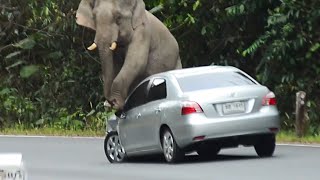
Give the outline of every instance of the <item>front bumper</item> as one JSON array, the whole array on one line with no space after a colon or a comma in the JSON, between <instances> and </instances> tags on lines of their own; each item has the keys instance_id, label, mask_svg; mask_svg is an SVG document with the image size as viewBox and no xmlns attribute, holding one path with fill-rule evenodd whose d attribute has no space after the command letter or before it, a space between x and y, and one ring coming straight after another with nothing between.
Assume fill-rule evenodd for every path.
<instances>
[{"instance_id":1,"label":"front bumper","mask_svg":"<svg viewBox=\"0 0 320 180\"><path fill-rule=\"evenodd\" d=\"M119 119L117 118L115 114L113 114L108 118L106 118L106 134L113 131L117 131L118 129L117 130L118 126L118 123Z\"/></svg>"}]
</instances>

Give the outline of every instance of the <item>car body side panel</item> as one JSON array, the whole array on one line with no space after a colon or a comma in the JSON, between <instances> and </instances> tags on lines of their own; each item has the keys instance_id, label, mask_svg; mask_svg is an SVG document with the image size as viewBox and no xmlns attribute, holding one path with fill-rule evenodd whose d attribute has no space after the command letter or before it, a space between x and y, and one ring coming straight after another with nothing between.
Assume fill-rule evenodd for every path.
<instances>
[{"instance_id":1,"label":"car body side panel","mask_svg":"<svg viewBox=\"0 0 320 180\"><path fill-rule=\"evenodd\" d=\"M161 101L164 101L162 100L159 100L151 102L145 105L148 107L143 109L145 110L142 113L144 120L142 123L144 123L144 124L140 130L140 133L142 133L147 146L145 147L149 150L152 150L157 148L158 143L157 143L159 139L158 140L158 135L157 130L160 125L161 121L162 113Z\"/></svg>"},{"instance_id":2,"label":"car body side panel","mask_svg":"<svg viewBox=\"0 0 320 180\"><path fill-rule=\"evenodd\" d=\"M136 156L146 154L162 153L162 149L160 140L159 131L162 121L163 117L166 107L162 105L161 100L157 101L151 102L144 105L148 108L142 108L145 109L141 111L141 117L143 117L143 121L136 121L140 124L138 128L134 128L136 132L135 131L134 137L127 138L127 143L130 146L126 146L125 149L128 156ZM130 136L128 133L126 137ZM132 131L133 129L129 130ZM132 134L134 133L129 133Z\"/></svg>"},{"instance_id":3,"label":"car body side panel","mask_svg":"<svg viewBox=\"0 0 320 180\"><path fill-rule=\"evenodd\" d=\"M142 146L141 141L140 143L136 143L135 139L137 139L139 135L137 130L139 125L137 122L136 117L139 111L137 109L133 109L127 112L126 113L125 118L119 120L119 134L122 145L127 153L128 152L129 152Z\"/></svg>"}]
</instances>

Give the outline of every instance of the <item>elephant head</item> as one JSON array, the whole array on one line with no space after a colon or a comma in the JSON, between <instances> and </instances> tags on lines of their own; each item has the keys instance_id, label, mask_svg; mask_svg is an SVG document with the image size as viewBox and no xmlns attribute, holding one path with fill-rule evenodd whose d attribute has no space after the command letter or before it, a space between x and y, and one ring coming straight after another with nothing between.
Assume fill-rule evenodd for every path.
<instances>
[{"instance_id":1,"label":"elephant head","mask_svg":"<svg viewBox=\"0 0 320 180\"><path fill-rule=\"evenodd\" d=\"M94 30L96 31L94 42L87 50L93 50L98 47L102 66L102 73L104 84L103 88L105 97L109 103L117 108L121 107L124 103L124 99L127 95L126 86L130 85L131 81L125 81L126 77L122 76L118 78L120 69L121 68L117 68L117 60L115 54L123 52L123 50L119 50L119 45L121 45L127 55L128 51L128 44L130 44L134 33L138 27L146 22L147 18L146 19L145 5L143 0L81 0L76 15L76 20L77 24ZM136 77L134 74L132 78Z\"/></svg>"}]
</instances>

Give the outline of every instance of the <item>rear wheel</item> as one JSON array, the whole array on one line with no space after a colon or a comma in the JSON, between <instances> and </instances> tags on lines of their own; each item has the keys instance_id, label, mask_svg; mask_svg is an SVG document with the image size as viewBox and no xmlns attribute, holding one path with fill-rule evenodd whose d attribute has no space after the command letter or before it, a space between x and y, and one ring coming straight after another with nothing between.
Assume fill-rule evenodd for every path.
<instances>
[{"instance_id":1,"label":"rear wheel","mask_svg":"<svg viewBox=\"0 0 320 180\"><path fill-rule=\"evenodd\" d=\"M264 135L260 137L259 140L254 146L256 153L261 157L271 157L273 155L275 148L276 143L275 136L276 135Z\"/></svg>"},{"instance_id":2,"label":"rear wheel","mask_svg":"<svg viewBox=\"0 0 320 180\"><path fill-rule=\"evenodd\" d=\"M197 150L197 152L201 158L207 158L212 159L210 158L215 158L220 151L222 149L218 146L214 145L207 145L205 146L200 146Z\"/></svg>"},{"instance_id":3,"label":"rear wheel","mask_svg":"<svg viewBox=\"0 0 320 180\"><path fill-rule=\"evenodd\" d=\"M179 161L183 158L184 154L184 152L180 149L176 143L176 142L173 136L171 131L169 129L165 129L162 134L162 145L164 156L167 162L170 163L175 163Z\"/></svg>"},{"instance_id":4,"label":"rear wheel","mask_svg":"<svg viewBox=\"0 0 320 180\"><path fill-rule=\"evenodd\" d=\"M109 132L106 137L104 143L104 148L105 154L110 163L119 163L125 161L126 157L125 151L124 150L120 142L120 140L117 132Z\"/></svg>"}]
</instances>

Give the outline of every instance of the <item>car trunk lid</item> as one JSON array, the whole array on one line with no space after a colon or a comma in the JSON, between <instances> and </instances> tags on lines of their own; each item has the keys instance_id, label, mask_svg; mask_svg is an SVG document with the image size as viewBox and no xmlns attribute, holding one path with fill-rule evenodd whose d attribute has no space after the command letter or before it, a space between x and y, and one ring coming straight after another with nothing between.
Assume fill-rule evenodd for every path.
<instances>
[{"instance_id":1,"label":"car trunk lid","mask_svg":"<svg viewBox=\"0 0 320 180\"><path fill-rule=\"evenodd\" d=\"M241 86L218 88L205 90L195 91L184 93L185 99L189 101L194 101L198 103L207 117L215 117L228 116L253 113L258 112L262 105L262 98L270 91L265 86L257 85L249 85L247 86Z\"/></svg>"}]
</instances>

